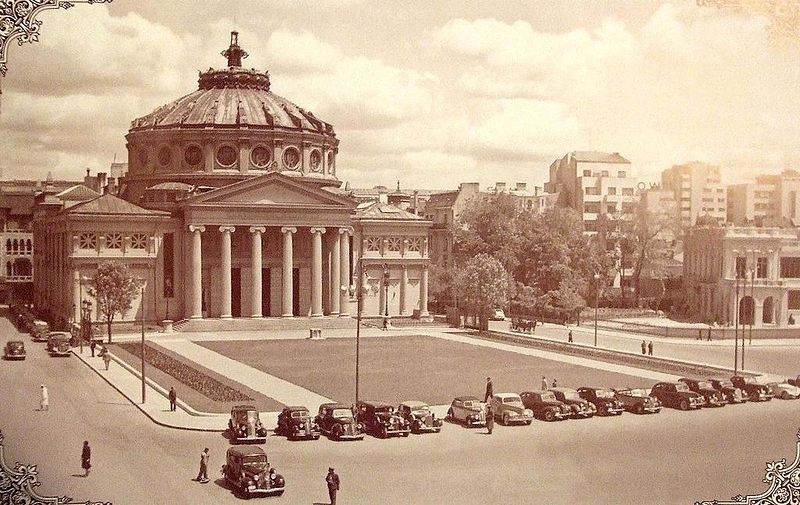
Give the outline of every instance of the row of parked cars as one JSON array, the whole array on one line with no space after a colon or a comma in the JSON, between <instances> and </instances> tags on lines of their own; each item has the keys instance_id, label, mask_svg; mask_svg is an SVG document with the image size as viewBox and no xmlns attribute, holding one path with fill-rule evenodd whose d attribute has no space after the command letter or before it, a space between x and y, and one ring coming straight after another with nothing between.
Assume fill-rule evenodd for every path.
<instances>
[{"instance_id":1,"label":"row of parked cars","mask_svg":"<svg viewBox=\"0 0 800 505\"><path fill-rule=\"evenodd\" d=\"M69 356L71 347L70 343L71 335L66 332L51 331L48 322L36 318L34 314L25 305L11 305L10 309L11 315L19 331L28 332L34 342L45 342L48 353L52 356ZM25 359L26 355L24 342L20 340L13 340L6 343L4 349L4 359Z\"/></svg>"}]
</instances>

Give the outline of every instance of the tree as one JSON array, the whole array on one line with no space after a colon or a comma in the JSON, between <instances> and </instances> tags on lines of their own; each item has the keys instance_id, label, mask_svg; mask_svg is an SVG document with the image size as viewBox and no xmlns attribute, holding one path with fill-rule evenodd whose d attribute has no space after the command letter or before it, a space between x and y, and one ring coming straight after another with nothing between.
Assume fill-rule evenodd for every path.
<instances>
[{"instance_id":1,"label":"tree","mask_svg":"<svg viewBox=\"0 0 800 505\"><path fill-rule=\"evenodd\" d=\"M510 195L501 194L487 199L474 198L469 201L452 230L454 241L454 253L456 264L463 265L468 260L481 253L487 253L498 259L508 272L513 272L518 264L519 248L516 238L516 219L519 214L515 201Z\"/></svg>"},{"instance_id":2,"label":"tree","mask_svg":"<svg viewBox=\"0 0 800 505\"><path fill-rule=\"evenodd\" d=\"M429 284L429 297L440 311L446 306L455 304L454 289L456 270L452 266L448 267L437 264L432 264L429 268L429 273L430 277Z\"/></svg>"},{"instance_id":3,"label":"tree","mask_svg":"<svg viewBox=\"0 0 800 505\"><path fill-rule=\"evenodd\" d=\"M669 244L678 235L680 228L680 224L677 218L667 213L656 213L649 211L645 206L641 205L635 210L632 234L628 237L631 246L634 268L632 279L634 287L634 295L637 305L640 297L642 272L647 271L652 272L659 277L663 277L667 259L670 257Z\"/></svg>"},{"instance_id":4,"label":"tree","mask_svg":"<svg viewBox=\"0 0 800 505\"><path fill-rule=\"evenodd\" d=\"M460 299L466 308L479 317L481 330L488 330L488 321L490 316L495 308L505 307L508 301L511 286L510 277L500 261L487 253L481 253L467 261L464 268L459 271L457 278L457 284L460 294Z\"/></svg>"},{"instance_id":5,"label":"tree","mask_svg":"<svg viewBox=\"0 0 800 505\"><path fill-rule=\"evenodd\" d=\"M115 261L108 261L100 264L96 274L89 282L89 294L96 299L99 313L107 325L108 344L112 342L112 325L117 313L123 317L130 309L140 287L140 282L133 277L125 264Z\"/></svg>"}]
</instances>

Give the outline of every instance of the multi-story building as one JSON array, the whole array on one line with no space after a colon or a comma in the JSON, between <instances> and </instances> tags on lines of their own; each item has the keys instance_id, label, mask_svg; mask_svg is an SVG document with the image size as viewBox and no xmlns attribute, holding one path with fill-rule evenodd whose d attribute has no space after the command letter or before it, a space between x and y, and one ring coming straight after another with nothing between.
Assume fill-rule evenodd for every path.
<instances>
[{"instance_id":1,"label":"multi-story building","mask_svg":"<svg viewBox=\"0 0 800 505\"><path fill-rule=\"evenodd\" d=\"M662 188L673 191L679 206L680 221L682 226L687 227L694 225L700 215L708 215L722 223L727 220L727 191L720 178L720 167L699 162L691 162L681 165L676 165L662 172Z\"/></svg>"},{"instance_id":2,"label":"multi-story building","mask_svg":"<svg viewBox=\"0 0 800 505\"><path fill-rule=\"evenodd\" d=\"M765 223L777 224L782 223L800 223L800 217L800 173L793 170L786 170L779 174L766 174L757 176L754 183L747 183L728 186L727 196L728 200L728 221L738 225L749 224L761 225Z\"/></svg>"},{"instance_id":3,"label":"multi-story building","mask_svg":"<svg viewBox=\"0 0 800 505\"><path fill-rule=\"evenodd\" d=\"M558 193L558 205L572 208L582 214L586 233L595 234L605 216L612 216L617 223L631 223L638 198L636 193L637 182L633 175L631 162L616 152L610 153L591 151L573 151L554 161L549 167L549 180L545 185L545 191L549 193Z\"/></svg>"},{"instance_id":4,"label":"multi-story building","mask_svg":"<svg viewBox=\"0 0 800 505\"><path fill-rule=\"evenodd\" d=\"M687 230L684 247L684 283L687 306L693 318L702 322L735 323L738 303L740 325L753 321L755 327L791 325L800 320L800 245L797 228L776 228L720 226L707 217L700 219L700 224Z\"/></svg>"}]
</instances>

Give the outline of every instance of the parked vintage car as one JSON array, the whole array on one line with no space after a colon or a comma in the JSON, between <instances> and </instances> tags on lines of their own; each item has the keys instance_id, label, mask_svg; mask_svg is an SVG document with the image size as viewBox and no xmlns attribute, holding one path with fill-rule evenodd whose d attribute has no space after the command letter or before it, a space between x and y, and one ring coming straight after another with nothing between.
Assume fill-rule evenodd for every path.
<instances>
[{"instance_id":1,"label":"parked vintage car","mask_svg":"<svg viewBox=\"0 0 800 505\"><path fill-rule=\"evenodd\" d=\"M458 422L470 427L477 426L486 426L486 404L478 398L473 396L460 396L453 399L447 413L446 418L451 421Z\"/></svg>"},{"instance_id":2,"label":"parked vintage car","mask_svg":"<svg viewBox=\"0 0 800 505\"><path fill-rule=\"evenodd\" d=\"M231 408L231 414L228 423L229 432L233 443L266 443L267 430L261 423L258 410L252 405L238 405Z\"/></svg>"},{"instance_id":3,"label":"parked vintage car","mask_svg":"<svg viewBox=\"0 0 800 505\"><path fill-rule=\"evenodd\" d=\"M651 397L646 389L638 388L622 388L620 389L615 389L615 398L622 402L624 409L629 412L637 414L657 413L661 412L662 404L656 397Z\"/></svg>"},{"instance_id":4,"label":"parked vintage car","mask_svg":"<svg viewBox=\"0 0 800 505\"><path fill-rule=\"evenodd\" d=\"M735 387L729 379L719 378L711 378L707 380L714 388L721 393L729 404L744 403L748 400L748 396L742 389Z\"/></svg>"},{"instance_id":5,"label":"parked vintage car","mask_svg":"<svg viewBox=\"0 0 800 505\"><path fill-rule=\"evenodd\" d=\"M686 384L682 382L661 382L656 384L652 387L650 395L656 398L665 406L682 410L699 409L704 405L705 401L702 395L696 392L692 392Z\"/></svg>"},{"instance_id":6,"label":"parked vintage car","mask_svg":"<svg viewBox=\"0 0 800 505\"><path fill-rule=\"evenodd\" d=\"M47 351L52 356L69 356L71 348L70 345L70 334L65 332L50 332L47 337Z\"/></svg>"},{"instance_id":7,"label":"parked vintage car","mask_svg":"<svg viewBox=\"0 0 800 505\"><path fill-rule=\"evenodd\" d=\"M506 317L504 312L503 309L497 308L492 311L492 315L489 320L496 321L501 321L505 320Z\"/></svg>"},{"instance_id":8,"label":"parked vintage car","mask_svg":"<svg viewBox=\"0 0 800 505\"><path fill-rule=\"evenodd\" d=\"M285 489L285 479L269 463L267 455L260 447L252 445L243 445L228 448L226 455L226 462L222 467L222 474L226 483L234 489L236 493L247 499L253 496L281 496Z\"/></svg>"},{"instance_id":9,"label":"parked vintage car","mask_svg":"<svg viewBox=\"0 0 800 505\"><path fill-rule=\"evenodd\" d=\"M769 390L769 393L775 398L786 400L797 399L800 395L800 388L786 382L779 382L767 376L762 376L757 378L756 377L756 382L760 384L766 385Z\"/></svg>"},{"instance_id":10,"label":"parked vintage car","mask_svg":"<svg viewBox=\"0 0 800 505\"><path fill-rule=\"evenodd\" d=\"M275 434L285 436L289 439L311 439L316 440L320 438L320 431L315 421L310 416L308 409L303 406L286 406L278 416Z\"/></svg>"},{"instance_id":11,"label":"parked vintage car","mask_svg":"<svg viewBox=\"0 0 800 505\"><path fill-rule=\"evenodd\" d=\"M583 398L596 406L597 410L597 415L621 415L625 410L622 402L615 397L615 393L612 389L604 388L582 387L577 390L581 398Z\"/></svg>"},{"instance_id":12,"label":"parked vintage car","mask_svg":"<svg viewBox=\"0 0 800 505\"><path fill-rule=\"evenodd\" d=\"M335 403L327 403L320 405L315 421L321 432L330 438L337 440L360 440L364 438L364 427L357 422L350 407L343 404Z\"/></svg>"},{"instance_id":13,"label":"parked vintage car","mask_svg":"<svg viewBox=\"0 0 800 505\"><path fill-rule=\"evenodd\" d=\"M518 424L531 425L533 418L533 411L525 407L521 398L518 394L512 393L499 393L492 396L491 401L493 416L504 425Z\"/></svg>"},{"instance_id":14,"label":"parked vintage car","mask_svg":"<svg viewBox=\"0 0 800 505\"><path fill-rule=\"evenodd\" d=\"M572 411L572 417L576 419L593 417L596 413L597 409L595 405L580 397L579 393L575 389L567 388L552 388L548 390L553 393L557 400L565 404L569 405Z\"/></svg>"},{"instance_id":15,"label":"parked vintage car","mask_svg":"<svg viewBox=\"0 0 800 505\"><path fill-rule=\"evenodd\" d=\"M49 336L50 332L49 324L44 321L36 319L30 323L29 330L33 341L42 342L48 341Z\"/></svg>"},{"instance_id":16,"label":"parked vintage car","mask_svg":"<svg viewBox=\"0 0 800 505\"><path fill-rule=\"evenodd\" d=\"M5 344L4 351L4 359L11 360L24 360L26 357L26 353L23 341L10 341Z\"/></svg>"},{"instance_id":17,"label":"parked vintage car","mask_svg":"<svg viewBox=\"0 0 800 505\"><path fill-rule=\"evenodd\" d=\"M411 425L411 432L417 434L425 432L440 432L443 424L442 420L438 419L427 404L419 401L404 401L398 406L397 413Z\"/></svg>"},{"instance_id":18,"label":"parked vintage car","mask_svg":"<svg viewBox=\"0 0 800 505\"><path fill-rule=\"evenodd\" d=\"M384 402L374 401L365 401L361 400L356 405L356 418L359 423L364 426L364 431L379 438L386 438L392 436L402 436L407 437L411 432L411 426L409 422L396 413L393 406Z\"/></svg>"},{"instance_id":19,"label":"parked vintage car","mask_svg":"<svg viewBox=\"0 0 800 505\"><path fill-rule=\"evenodd\" d=\"M774 398L767 386L758 383L753 377L733 376L731 379L732 384L736 387L741 389L746 392L750 401L768 401Z\"/></svg>"},{"instance_id":20,"label":"parked vintage car","mask_svg":"<svg viewBox=\"0 0 800 505\"><path fill-rule=\"evenodd\" d=\"M727 402L722 393L716 390L710 382L700 379L684 378L678 380L688 386L690 390L703 396L705 402L703 406L710 407L723 407Z\"/></svg>"},{"instance_id":21,"label":"parked vintage car","mask_svg":"<svg viewBox=\"0 0 800 505\"><path fill-rule=\"evenodd\" d=\"M570 406L562 402L557 400L555 394L549 391L526 391L519 394L525 407L531 410L535 418L547 421L563 420L572 416L572 410Z\"/></svg>"}]
</instances>

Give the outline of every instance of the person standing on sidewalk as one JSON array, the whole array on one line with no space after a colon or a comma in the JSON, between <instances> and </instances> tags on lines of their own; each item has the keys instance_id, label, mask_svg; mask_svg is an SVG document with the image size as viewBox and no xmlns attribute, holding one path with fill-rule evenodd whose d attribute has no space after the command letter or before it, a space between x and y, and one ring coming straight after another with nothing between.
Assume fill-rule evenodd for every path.
<instances>
[{"instance_id":1,"label":"person standing on sidewalk","mask_svg":"<svg viewBox=\"0 0 800 505\"><path fill-rule=\"evenodd\" d=\"M646 354L647 346L646 342L644 339L641 344L641 349L642 355L644 355Z\"/></svg>"},{"instance_id":2,"label":"person standing on sidewalk","mask_svg":"<svg viewBox=\"0 0 800 505\"><path fill-rule=\"evenodd\" d=\"M197 476L195 480L202 483L207 483L209 480L207 474L207 470L209 458L209 448L206 447L201 453L200 468Z\"/></svg>"},{"instance_id":3,"label":"person standing on sidewalk","mask_svg":"<svg viewBox=\"0 0 800 505\"><path fill-rule=\"evenodd\" d=\"M105 370L109 370L109 365L111 360L109 351L105 348L104 347L102 354L102 358L105 366Z\"/></svg>"},{"instance_id":4,"label":"person standing on sidewalk","mask_svg":"<svg viewBox=\"0 0 800 505\"><path fill-rule=\"evenodd\" d=\"M171 387L168 395L170 406L170 411L176 411L176 404L177 396L174 387Z\"/></svg>"},{"instance_id":5,"label":"person standing on sidewalk","mask_svg":"<svg viewBox=\"0 0 800 505\"><path fill-rule=\"evenodd\" d=\"M488 434L491 435L493 430L494 422L494 413L490 403L486 403L486 426Z\"/></svg>"},{"instance_id":6,"label":"person standing on sidewalk","mask_svg":"<svg viewBox=\"0 0 800 505\"><path fill-rule=\"evenodd\" d=\"M651 340L648 344L648 355L651 356L653 355L653 343Z\"/></svg>"},{"instance_id":7,"label":"person standing on sidewalk","mask_svg":"<svg viewBox=\"0 0 800 505\"><path fill-rule=\"evenodd\" d=\"M88 441L84 441L83 446L81 460L81 465L84 471L83 477L88 477L91 466L91 450Z\"/></svg>"},{"instance_id":8,"label":"person standing on sidewalk","mask_svg":"<svg viewBox=\"0 0 800 505\"><path fill-rule=\"evenodd\" d=\"M552 382L552 387L554 388L558 387L557 383L557 379L554 378Z\"/></svg>"},{"instance_id":9,"label":"person standing on sidewalk","mask_svg":"<svg viewBox=\"0 0 800 505\"><path fill-rule=\"evenodd\" d=\"M573 342L573 335L572 330L569 330L568 335L568 342L571 343Z\"/></svg>"},{"instance_id":10,"label":"person standing on sidewalk","mask_svg":"<svg viewBox=\"0 0 800 505\"><path fill-rule=\"evenodd\" d=\"M42 384L40 387L41 391L41 395L40 408L41 411L45 411L49 410L49 395L48 390L46 386Z\"/></svg>"},{"instance_id":11,"label":"person standing on sidewalk","mask_svg":"<svg viewBox=\"0 0 800 505\"><path fill-rule=\"evenodd\" d=\"M325 479L328 488L330 503L332 505L336 505L336 499L337 493L340 487L340 481L339 477L335 472L334 468L330 467L328 470L328 473Z\"/></svg>"},{"instance_id":12,"label":"person standing on sidewalk","mask_svg":"<svg viewBox=\"0 0 800 505\"><path fill-rule=\"evenodd\" d=\"M93 339L90 344L91 356L91 357L95 357L96 342Z\"/></svg>"},{"instance_id":13,"label":"person standing on sidewalk","mask_svg":"<svg viewBox=\"0 0 800 505\"><path fill-rule=\"evenodd\" d=\"M545 376L542 376L541 383L541 390L543 390L543 391L548 389L548 384L547 380Z\"/></svg>"},{"instance_id":14,"label":"person standing on sidewalk","mask_svg":"<svg viewBox=\"0 0 800 505\"><path fill-rule=\"evenodd\" d=\"M486 382L485 395L484 402L488 401L493 395L493 386L492 379L489 377L486 378Z\"/></svg>"}]
</instances>

